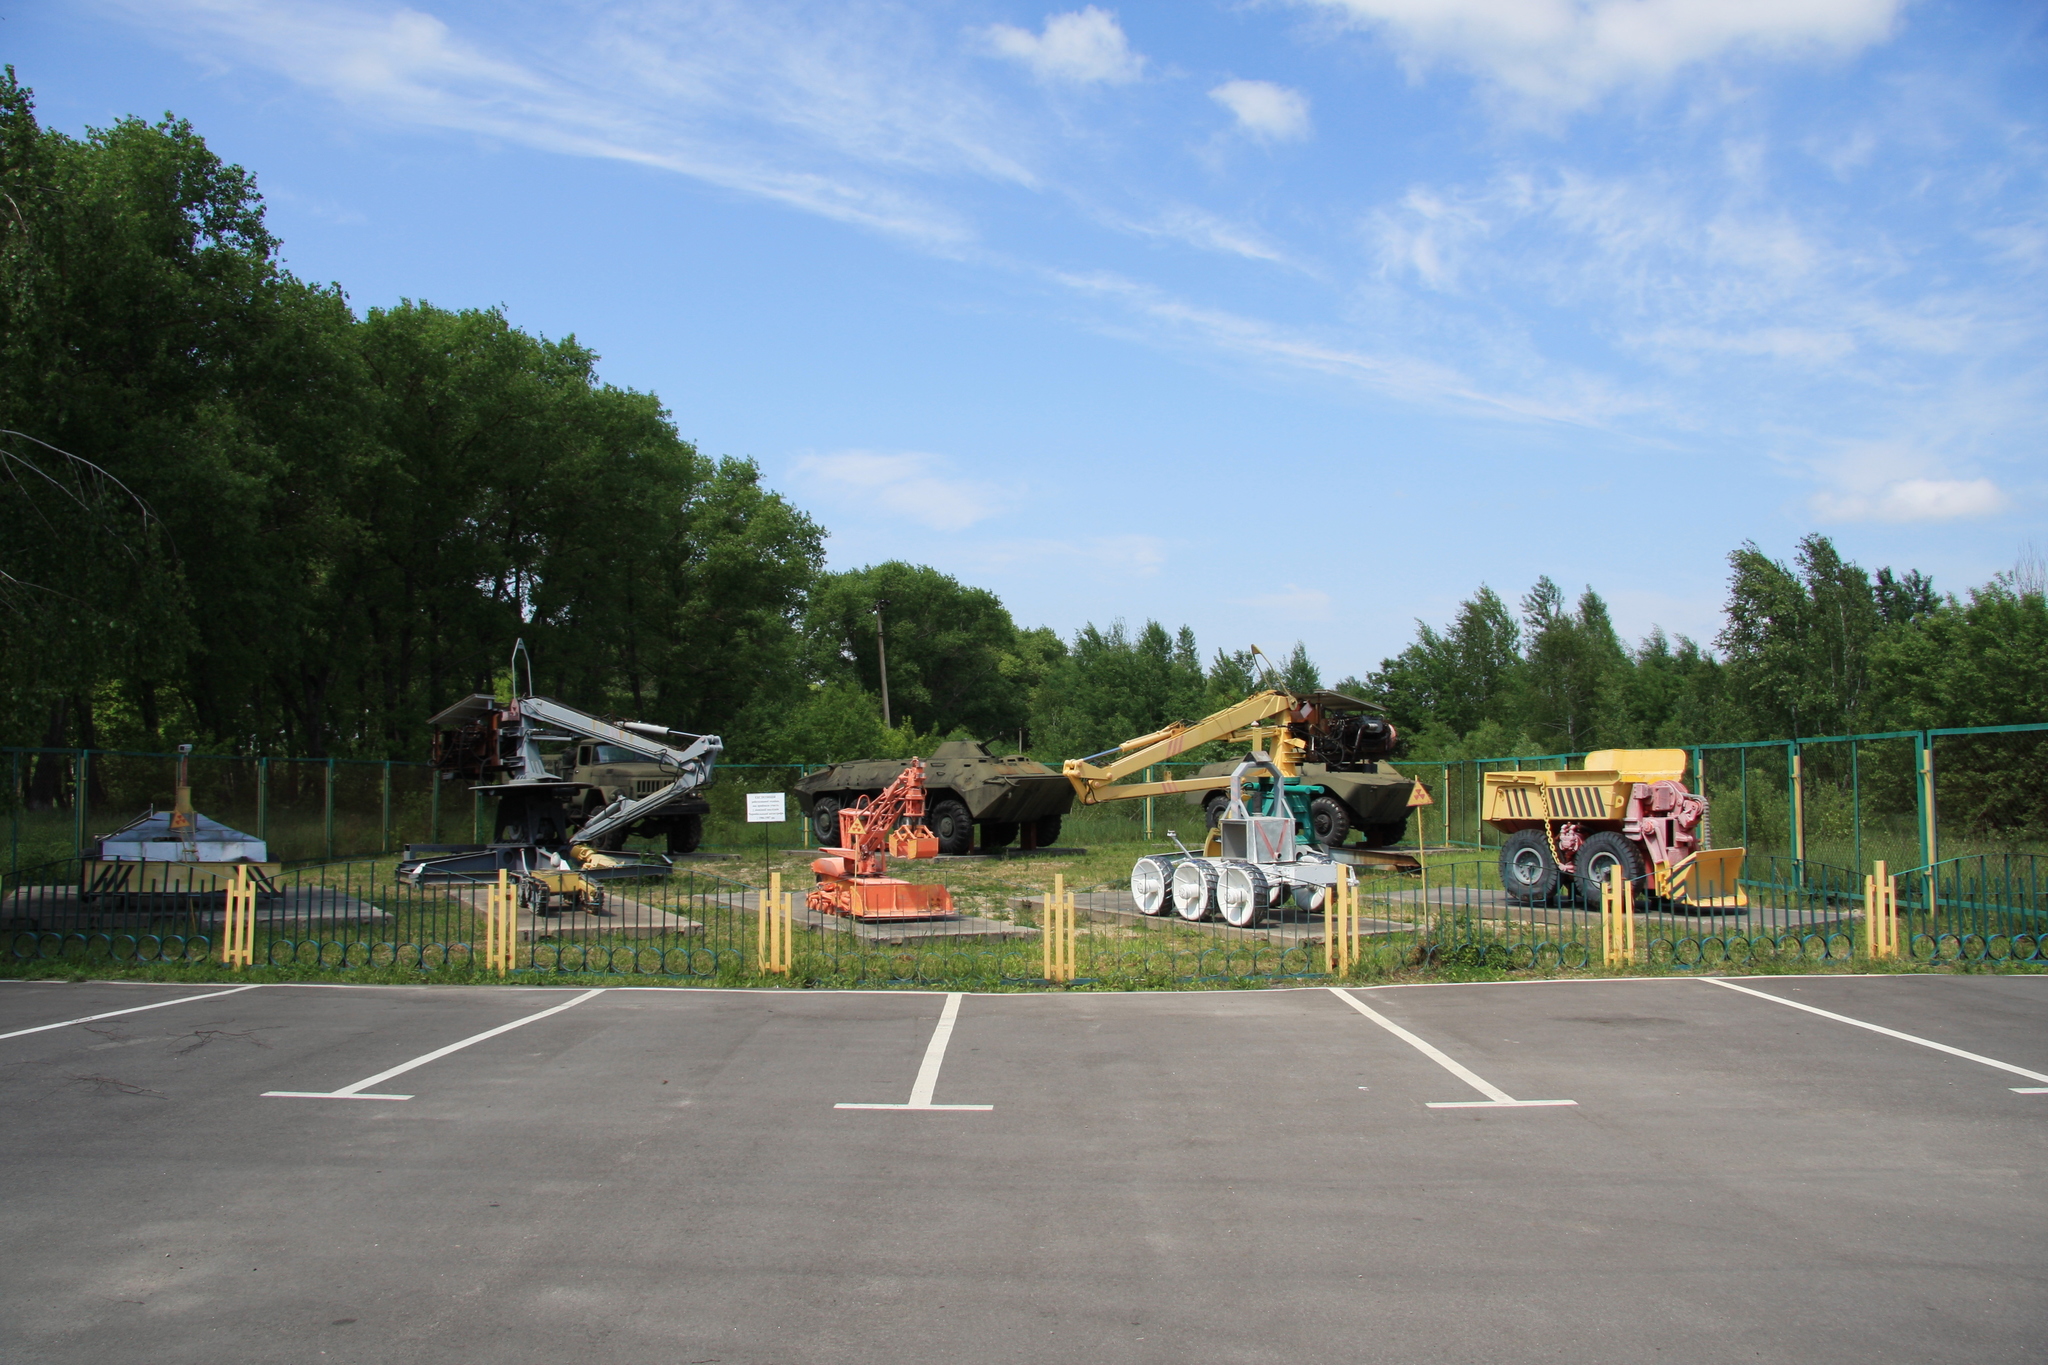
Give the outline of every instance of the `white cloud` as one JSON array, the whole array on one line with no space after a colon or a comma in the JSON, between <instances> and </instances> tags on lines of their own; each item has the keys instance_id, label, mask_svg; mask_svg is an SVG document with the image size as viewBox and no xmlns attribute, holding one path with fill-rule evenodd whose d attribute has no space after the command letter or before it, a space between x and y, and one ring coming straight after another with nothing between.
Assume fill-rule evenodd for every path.
<instances>
[{"instance_id":1,"label":"white cloud","mask_svg":"<svg viewBox=\"0 0 2048 1365\"><path fill-rule=\"evenodd\" d=\"M960 252L976 235L956 210L900 183L905 175L961 175L1034 186L1013 123L946 68L920 21L877 10L806 12L733 0L614 4L570 28L518 25L464 34L433 15L385 4L327 0L102 0L207 63L232 58L332 98L366 120L472 133L554 153L625 161L683 174L722 188L902 237L942 254Z\"/></svg>"},{"instance_id":2,"label":"white cloud","mask_svg":"<svg viewBox=\"0 0 2048 1365\"><path fill-rule=\"evenodd\" d=\"M993 516L1002 506L1002 492L995 485L952 475L950 461L941 456L917 452L882 453L859 449L801 457L794 466L797 477L840 506L850 501L870 511L901 517L934 529L960 529Z\"/></svg>"},{"instance_id":3,"label":"white cloud","mask_svg":"<svg viewBox=\"0 0 2048 1365\"><path fill-rule=\"evenodd\" d=\"M1234 79L1209 90L1210 97L1233 113L1240 128L1261 139L1281 141L1306 139L1311 133L1308 98L1298 91L1266 81Z\"/></svg>"},{"instance_id":4,"label":"white cloud","mask_svg":"<svg viewBox=\"0 0 2048 1365\"><path fill-rule=\"evenodd\" d=\"M1824 519L1835 521L1872 521L1896 523L1963 520L1991 516L2009 506L2008 496L1990 479L1937 479L1915 478L1890 483L1869 491L1834 491L1819 493L1812 500L1813 511Z\"/></svg>"},{"instance_id":5,"label":"white cloud","mask_svg":"<svg viewBox=\"0 0 2048 1365\"><path fill-rule=\"evenodd\" d=\"M1022 62L1041 79L1077 83L1129 83L1140 78L1145 58L1132 52L1115 15L1092 5L1080 11L1049 15L1041 34L1006 24L993 25L983 32L992 52Z\"/></svg>"},{"instance_id":6,"label":"white cloud","mask_svg":"<svg viewBox=\"0 0 2048 1365\"><path fill-rule=\"evenodd\" d=\"M1812 463L1815 472L1828 486L1809 499L1812 512L1828 521L1909 523L1966 520L1994 515L2009 506L2009 496L1990 479L1958 477L1939 456L1907 439L1848 443L1833 454Z\"/></svg>"},{"instance_id":7,"label":"white cloud","mask_svg":"<svg viewBox=\"0 0 2048 1365\"><path fill-rule=\"evenodd\" d=\"M1202 209L1187 205L1170 205L1148 219L1138 220L1106 214L1103 219L1119 229L1147 237L1172 239L1197 248L1275 264L1301 267L1289 254L1252 228L1228 220Z\"/></svg>"},{"instance_id":8,"label":"white cloud","mask_svg":"<svg viewBox=\"0 0 2048 1365\"><path fill-rule=\"evenodd\" d=\"M1852 52L1887 39L1906 0L1296 0L1328 12L1353 25L1386 33L1414 73L1438 61L1464 66L1516 96L1564 109L1586 106L1617 85L1660 80L1683 67L1733 52L1750 52L1779 57Z\"/></svg>"},{"instance_id":9,"label":"white cloud","mask_svg":"<svg viewBox=\"0 0 2048 1365\"><path fill-rule=\"evenodd\" d=\"M1141 534L1124 534L1068 540L1029 538L980 541L955 551L963 563L980 572L1023 568L1043 576L1047 565L1058 564L1070 571L1080 569L1098 585L1107 577L1155 577L1168 558L1166 543L1160 537Z\"/></svg>"}]
</instances>

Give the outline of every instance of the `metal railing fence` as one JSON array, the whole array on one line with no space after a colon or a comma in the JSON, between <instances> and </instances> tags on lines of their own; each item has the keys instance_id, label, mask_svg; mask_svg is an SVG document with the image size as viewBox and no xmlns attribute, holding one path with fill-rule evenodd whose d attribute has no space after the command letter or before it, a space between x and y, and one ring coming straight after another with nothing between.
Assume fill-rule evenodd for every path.
<instances>
[{"instance_id":1,"label":"metal railing fence","mask_svg":"<svg viewBox=\"0 0 2048 1365\"><path fill-rule=\"evenodd\" d=\"M314 974L366 969L530 977L594 973L717 983L993 989L1069 984L1137 988L1353 977L1414 967L1555 971L1603 966L1602 908L1565 892L1531 904L1505 894L1493 860L1430 864L1425 875L1365 870L1331 912L1283 905L1246 927L1141 913L1124 886L1056 892L1052 876L1039 894L962 897L955 915L929 920L865 921L824 913L805 904L806 876L789 888L785 911L757 885L690 866L663 877L605 882L600 904L552 910L521 894L492 921L495 880L417 885L394 876L390 860L352 860L294 868L257 883L244 939L251 964ZM1633 898L1633 965L1675 970L1739 970L1759 964L1839 964L1885 954L1870 925L1869 881L1849 868L1766 855L1752 857L1737 890L1698 907L1642 893ZM88 881L89 864L65 858L0 878L0 943L12 961L114 964L223 961L229 880L200 878L171 891L132 892ZM1903 871L1890 880L1903 953L1915 962L2048 963L2048 862L2032 855L1973 855Z\"/></svg>"}]
</instances>

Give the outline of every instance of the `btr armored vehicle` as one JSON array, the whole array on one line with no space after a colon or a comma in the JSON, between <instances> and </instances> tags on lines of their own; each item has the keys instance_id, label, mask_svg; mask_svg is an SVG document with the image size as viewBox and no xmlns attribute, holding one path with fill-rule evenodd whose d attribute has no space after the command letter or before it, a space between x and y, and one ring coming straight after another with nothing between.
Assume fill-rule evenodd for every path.
<instances>
[{"instance_id":1,"label":"btr armored vehicle","mask_svg":"<svg viewBox=\"0 0 2048 1365\"><path fill-rule=\"evenodd\" d=\"M1064 814L1070 809L1076 794L1064 775L1021 755L997 757L981 742L955 740L941 744L925 762L926 823L938 839L940 854L961 855L974 850L976 825L980 826L980 848L993 852L1021 839L1025 848L1049 847L1057 840ZM909 760L858 760L833 765L802 777L795 785L796 799L821 844L835 844L839 838L838 812L862 795L876 796L909 767Z\"/></svg>"}]
</instances>

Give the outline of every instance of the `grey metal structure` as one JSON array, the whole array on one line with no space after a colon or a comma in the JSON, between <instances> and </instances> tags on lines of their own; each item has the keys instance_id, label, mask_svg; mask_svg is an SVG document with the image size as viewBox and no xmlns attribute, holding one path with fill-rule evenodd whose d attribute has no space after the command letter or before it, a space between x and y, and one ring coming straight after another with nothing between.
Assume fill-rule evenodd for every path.
<instances>
[{"instance_id":1,"label":"grey metal structure","mask_svg":"<svg viewBox=\"0 0 2048 1365\"><path fill-rule=\"evenodd\" d=\"M517 873L576 871L594 879L664 874L672 865L668 858L649 854L593 853L641 822L687 799L709 782L723 745L720 738L638 721L611 722L549 698L529 694L504 704L478 693L448 708L430 720L438 734L456 736L456 742L437 748L437 763L455 772L506 773L506 779L472 788L497 799L492 841L483 845L409 845L397 872L416 883L426 879L461 880L493 876L501 868ZM655 764L672 780L648 793L605 797L601 787L562 778L552 769L540 745L584 740L604 743ZM606 802L592 811L586 801L601 798Z\"/></svg>"},{"instance_id":2,"label":"grey metal structure","mask_svg":"<svg viewBox=\"0 0 2048 1365\"><path fill-rule=\"evenodd\" d=\"M1198 922L1214 912L1234 927L1248 927L1292 897L1303 909L1320 910L1338 877L1338 862L1326 848L1297 838L1297 821L1279 796L1285 782L1278 767L1264 751L1255 751L1230 773L1228 804L1218 824L1222 856L1210 857L1183 849L1179 854L1147 855L1135 863L1129 884L1138 910L1149 915L1163 915L1169 907L1186 920ZM1271 777L1271 813L1251 814L1244 797L1244 777L1257 768Z\"/></svg>"}]
</instances>

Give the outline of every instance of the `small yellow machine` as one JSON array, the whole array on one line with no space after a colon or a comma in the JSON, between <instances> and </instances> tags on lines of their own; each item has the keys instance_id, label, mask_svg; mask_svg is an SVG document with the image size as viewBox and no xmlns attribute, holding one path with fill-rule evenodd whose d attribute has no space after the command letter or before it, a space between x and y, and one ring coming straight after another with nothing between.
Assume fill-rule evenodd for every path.
<instances>
[{"instance_id":1,"label":"small yellow machine","mask_svg":"<svg viewBox=\"0 0 2048 1365\"><path fill-rule=\"evenodd\" d=\"M1681 749L1615 750L1590 752L1582 770L1486 773L1484 777L1483 810L1485 820L1505 834L1500 856L1501 884L1512 899L1531 904L1550 900L1570 878L1581 901L1598 908L1610 869L1618 866L1643 901L1655 896L1704 911L1725 913L1747 907L1740 880L1747 850L1712 848L1708 801L1685 786L1687 754Z\"/></svg>"}]
</instances>

